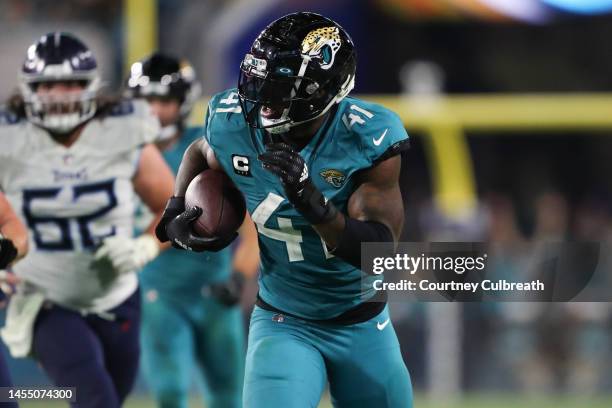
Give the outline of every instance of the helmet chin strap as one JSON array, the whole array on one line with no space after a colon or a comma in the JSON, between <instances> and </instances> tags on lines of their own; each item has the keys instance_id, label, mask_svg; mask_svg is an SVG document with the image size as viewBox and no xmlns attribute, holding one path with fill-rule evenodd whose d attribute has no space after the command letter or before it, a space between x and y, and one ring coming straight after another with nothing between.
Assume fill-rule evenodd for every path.
<instances>
[{"instance_id":1,"label":"helmet chin strap","mask_svg":"<svg viewBox=\"0 0 612 408\"><path fill-rule=\"evenodd\" d=\"M291 120L288 115L289 108L284 108L282 115L278 118L274 119L270 119L266 118L260 114L260 120L265 130L272 134L278 134L285 133L293 126Z\"/></svg>"}]
</instances>

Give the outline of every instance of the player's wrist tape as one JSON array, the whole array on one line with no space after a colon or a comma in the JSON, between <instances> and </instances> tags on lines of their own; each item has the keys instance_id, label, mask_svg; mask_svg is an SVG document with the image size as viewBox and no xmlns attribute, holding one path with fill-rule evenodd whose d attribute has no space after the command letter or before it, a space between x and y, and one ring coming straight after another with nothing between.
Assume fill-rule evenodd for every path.
<instances>
[{"instance_id":1,"label":"player's wrist tape","mask_svg":"<svg viewBox=\"0 0 612 408\"><path fill-rule=\"evenodd\" d=\"M383 242L393 243L394 241L392 232L387 226L379 222L373 221L361 221L344 215L345 221L345 227L338 241L337 247L333 249L329 252L361 270L361 242ZM394 245L390 245L390 251Z\"/></svg>"},{"instance_id":2,"label":"player's wrist tape","mask_svg":"<svg viewBox=\"0 0 612 408\"><path fill-rule=\"evenodd\" d=\"M314 225L326 223L334 219L338 212L332 202L327 200L320 191L316 188L312 182L308 182L296 197L292 200L292 203L298 212L300 212L309 223Z\"/></svg>"}]
</instances>

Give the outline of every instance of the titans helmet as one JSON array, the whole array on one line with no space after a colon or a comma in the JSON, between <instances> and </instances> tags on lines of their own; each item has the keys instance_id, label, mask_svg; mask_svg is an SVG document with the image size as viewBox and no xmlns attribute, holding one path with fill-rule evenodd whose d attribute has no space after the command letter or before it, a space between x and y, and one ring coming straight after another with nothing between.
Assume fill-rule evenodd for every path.
<instances>
[{"instance_id":1,"label":"titans helmet","mask_svg":"<svg viewBox=\"0 0 612 408\"><path fill-rule=\"evenodd\" d=\"M140 61L132 64L126 86L126 94L130 97L143 98L150 97L173 98L179 101L181 121L187 119L201 92L200 84L196 81L194 69L188 62L171 56L157 52Z\"/></svg>"},{"instance_id":2,"label":"titans helmet","mask_svg":"<svg viewBox=\"0 0 612 408\"><path fill-rule=\"evenodd\" d=\"M238 90L244 116L251 127L265 129L271 133L284 133L292 127L315 119L325 114L335 104L341 101L354 87L356 60L354 45L348 33L338 24L332 20L315 13L301 12L287 15L271 23L258 36L241 63Z\"/></svg>"},{"instance_id":3,"label":"titans helmet","mask_svg":"<svg viewBox=\"0 0 612 408\"><path fill-rule=\"evenodd\" d=\"M21 69L19 76L20 89L24 102L25 111L29 121L43 128L55 133L68 133L80 124L94 116L96 112L96 96L101 84L97 69L97 63L90 49L81 41L70 33L54 32L43 36L28 48L25 60ZM37 88L43 83L53 82L76 82L81 85L82 90L75 92L41 94L37 93Z\"/></svg>"}]
</instances>

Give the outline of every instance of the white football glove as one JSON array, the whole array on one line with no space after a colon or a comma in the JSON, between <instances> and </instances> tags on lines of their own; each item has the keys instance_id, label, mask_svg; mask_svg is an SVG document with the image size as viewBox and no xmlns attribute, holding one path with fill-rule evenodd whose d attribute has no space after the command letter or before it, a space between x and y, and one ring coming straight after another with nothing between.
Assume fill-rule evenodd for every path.
<instances>
[{"instance_id":1,"label":"white football glove","mask_svg":"<svg viewBox=\"0 0 612 408\"><path fill-rule=\"evenodd\" d=\"M154 236L147 234L143 234L136 238L132 238L120 236L114 236L104 239L102 246L95 252L94 257L96 261L106 259L110 262L117 273L124 274L139 270L141 268L156 257L160 251L159 244Z\"/></svg>"},{"instance_id":2,"label":"white football glove","mask_svg":"<svg viewBox=\"0 0 612 408\"><path fill-rule=\"evenodd\" d=\"M10 296L15 293L15 287L20 281L18 277L10 271L6 270L0 270L0 291L3 294L0 294L0 298L6 297ZM1 301L5 299L0 299Z\"/></svg>"}]
</instances>

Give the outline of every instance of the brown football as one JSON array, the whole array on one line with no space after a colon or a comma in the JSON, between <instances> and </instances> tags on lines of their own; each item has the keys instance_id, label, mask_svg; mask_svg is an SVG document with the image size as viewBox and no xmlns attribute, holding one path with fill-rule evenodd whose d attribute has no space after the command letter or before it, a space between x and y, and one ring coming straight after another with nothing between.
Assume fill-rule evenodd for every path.
<instances>
[{"instance_id":1,"label":"brown football","mask_svg":"<svg viewBox=\"0 0 612 408\"><path fill-rule=\"evenodd\" d=\"M246 204L243 196L225 173L216 170L208 169L202 172L191 181L186 191L185 198L185 208L197 206L202 209L202 213L193 225L194 234L204 237L225 237L237 231L244 219L246 210Z\"/></svg>"}]
</instances>

